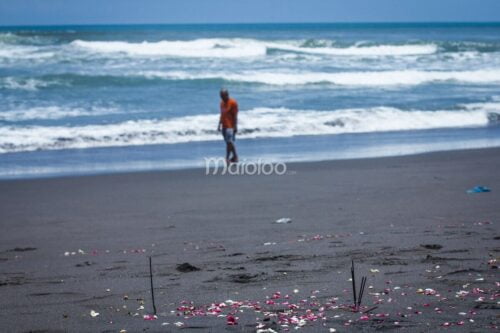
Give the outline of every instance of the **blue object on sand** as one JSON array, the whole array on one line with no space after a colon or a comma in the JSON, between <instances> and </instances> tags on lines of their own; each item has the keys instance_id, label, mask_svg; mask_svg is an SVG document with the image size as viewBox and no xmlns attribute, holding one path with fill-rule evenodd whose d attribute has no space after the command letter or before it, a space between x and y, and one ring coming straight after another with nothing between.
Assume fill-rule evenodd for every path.
<instances>
[{"instance_id":1,"label":"blue object on sand","mask_svg":"<svg viewBox=\"0 0 500 333\"><path fill-rule=\"evenodd\" d=\"M483 186L475 186L474 188L467 190L467 193L471 194L472 193L476 193L491 192L491 189L487 187Z\"/></svg>"}]
</instances>

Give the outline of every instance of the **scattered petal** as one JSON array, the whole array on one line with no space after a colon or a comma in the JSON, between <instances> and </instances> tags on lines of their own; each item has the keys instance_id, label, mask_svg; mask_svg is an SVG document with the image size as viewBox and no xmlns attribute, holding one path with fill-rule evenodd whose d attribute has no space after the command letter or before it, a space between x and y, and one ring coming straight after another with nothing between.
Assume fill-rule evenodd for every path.
<instances>
[{"instance_id":1,"label":"scattered petal","mask_svg":"<svg viewBox=\"0 0 500 333\"><path fill-rule=\"evenodd\" d=\"M237 318L232 315L227 315L226 318L227 325L233 326L231 325L236 325L238 324L237 321L238 318Z\"/></svg>"},{"instance_id":2,"label":"scattered petal","mask_svg":"<svg viewBox=\"0 0 500 333\"><path fill-rule=\"evenodd\" d=\"M275 223L280 224L287 224L292 222L292 219L290 218L280 218L281 219L277 219L275 222Z\"/></svg>"}]
</instances>

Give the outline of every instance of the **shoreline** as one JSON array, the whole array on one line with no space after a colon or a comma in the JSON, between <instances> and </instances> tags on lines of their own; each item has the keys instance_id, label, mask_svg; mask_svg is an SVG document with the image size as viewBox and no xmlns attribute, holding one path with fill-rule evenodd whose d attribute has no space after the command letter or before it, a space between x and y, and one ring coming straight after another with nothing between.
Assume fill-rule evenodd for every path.
<instances>
[{"instance_id":1,"label":"shoreline","mask_svg":"<svg viewBox=\"0 0 500 333\"><path fill-rule=\"evenodd\" d=\"M12 176L4 178L0 177L0 182L19 181L26 181L48 179L69 178L92 177L119 175L154 174L182 172L182 171L191 172L205 171L206 167L196 166L178 166L180 167L158 168L131 170L95 171L84 171L74 174L45 174L25 176ZM353 161L371 161L381 159L392 159L407 158L430 155L452 154L451 155L457 154L460 155L468 152L475 153L473 152L500 151L500 147L487 147L483 148L475 148L432 151L383 156L363 157L352 157L332 159L295 161L288 162L286 161L275 161L289 166L327 163L337 163ZM253 159L248 162L253 162Z\"/></svg>"}]
</instances>

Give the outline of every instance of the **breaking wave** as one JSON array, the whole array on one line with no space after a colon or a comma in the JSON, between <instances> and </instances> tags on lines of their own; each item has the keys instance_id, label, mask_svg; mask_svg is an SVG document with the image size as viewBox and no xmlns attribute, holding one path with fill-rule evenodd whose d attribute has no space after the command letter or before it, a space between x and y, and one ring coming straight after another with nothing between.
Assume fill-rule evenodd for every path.
<instances>
[{"instance_id":1,"label":"breaking wave","mask_svg":"<svg viewBox=\"0 0 500 333\"><path fill-rule=\"evenodd\" d=\"M420 71L414 70L392 71L341 72L337 73L310 72L294 73L265 72L251 71L238 74L230 73L196 73L177 71L166 72L156 71L144 71L136 74L152 78L159 78L175 80L197 80L216 79L228 81L266 84L271 85L301 85L327 83L345 86L380 86L403 85L417 85L432 82L439 82L452 81L464 83L478 84L487 83L500 83L500 70L494 69L492 70L460 71Z\"/></svg>"},{"instance_id":2,"label":"breaking wave","mask_svg":"<svg viewBox=\"0 0 500 333\"><path fill-rule=\"evenodd\" d=\"M50 58L55 56L55 53L47 50L45 48L41 48L34 46L22 45L18 45L12 46L0 43L0 59L8 60L13 62L17 60L30 60L45 59Z\"/></svg>"},{"instance_id":3,"label":"breaking wave","mask_svg":"<svg viewBox=\"0 0 500 333\"><path fill-rule=\"evenodd\" d=\"M278 86L318 85L322 84L342 86L357 86L369 88L397 86L413 86L422 84L451 82L465 84L500 84L500 69L470 71L421 71L417 70L385 71L337 72L333 73L323 72L290 72L244 71L239 73L178 71L137 71L105 74L83 73L74 74L68 73L30 77L0 77L0 89L35 91L46 88L63 86L70 87L87 86L91 87L104 86L138 86L144 84L151 84L152 80L164 81L207 81L215 80L222 81L260 84Z\"/></svg>"},{"instance_id":4,"label":"breaking wave","mask_svg":"<svg viewBox=\"0 0 500 333\"><path fill-rule=\"evenodd\" d=\"M45 107L36 107L6 111L0 111L0 121L9 122L36 120L52 120L88 116L97 116L121 113L117 108L77 108L53 106L47 106Z\"/></svg>"},{"instance_id":5,"label":"breaking wave","mask_svg":"<svg viewBox=\"0 0 500 333\"><path fill-rule=\"evenodd\" d=\"M42 88L64 84L60 81L54 80L48 80L41 78L33 78L11 77L0 78L0 89L22 90L29 91L36 91Z\"/></svg>"},{"instance_id":6,"label":"breaking wave","mask_svg":"<svg viewBox=\"0 0 500 333\"><path fill-rule=\"evenodd\" d=\"M433 129L439 128L474 127L485 126L500 119L500 103L477 103L462 106L456 110L427 111L415 110L404 110L388 107L380 107L364 109L346 109L330 111L259 108L240 112L240 138L285 137L304 135L316 135ZM0 126L0 153L40 150L65 149L160 144L171 144L196 141L208 141L220 139L215 127L219 115L211 114L152 120L134 120L111 124L76 126L72 127L64 126Z\"/></svg>"},{"instance_id":7,"label":"breaking wave","mask_svg":"<svg viewBox=\"0 0 500 333\"><path fill-rule=\"evenodd\" d=\"M273 50L304 53L339 56L395 56L431 54L437 52L438 48L435 44L379 45L368 46L359 45L344 47L336 47L332 44L313 47L310 43L306 43L294 41L284 42L265 41L252 39L214 39L200 39L185 41L167 41L134 43L121 41L90 41L76 40L71 43L72 46L92 52L103 53L120 53L132 56L163 56L205 58L235 58L264 56Z\"/></svg>"}]
</instances>

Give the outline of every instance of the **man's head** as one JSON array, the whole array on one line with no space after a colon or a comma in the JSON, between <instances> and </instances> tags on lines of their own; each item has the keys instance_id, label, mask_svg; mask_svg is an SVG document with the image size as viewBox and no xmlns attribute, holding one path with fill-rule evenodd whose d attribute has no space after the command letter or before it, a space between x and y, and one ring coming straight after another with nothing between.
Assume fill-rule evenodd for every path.
<instances>
[{"instance_id":1,"label":"man's head","mask_svg":"<svg viewBox=\"0 0 500 333\"><path fill-rule=\"evenodd\" d=\"M220 91L220 95L221 99L225 102L227 102L229 98L229 93L227 89L223 88Z\"/></svg>"}]
</instances>

